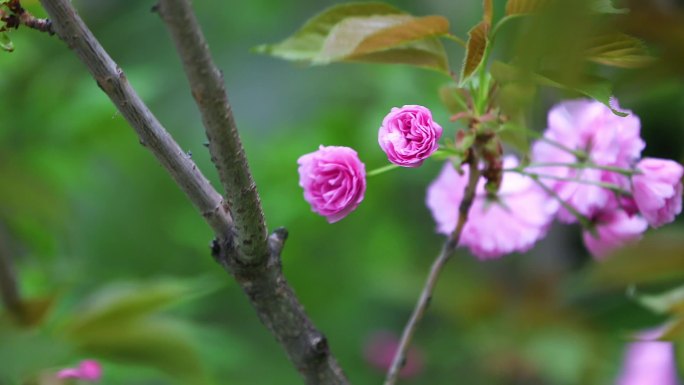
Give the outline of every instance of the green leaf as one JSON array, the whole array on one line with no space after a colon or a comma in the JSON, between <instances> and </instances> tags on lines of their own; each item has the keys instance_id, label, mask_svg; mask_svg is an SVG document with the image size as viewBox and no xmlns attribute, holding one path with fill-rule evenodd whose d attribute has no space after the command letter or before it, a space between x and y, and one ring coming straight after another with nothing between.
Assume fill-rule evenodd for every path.
<instances>
[{"instance_id":1,"label":"green leaf","mask_svg":"<svg viewBox=\"0 0 684 385\"><path fill-rule=\"evenodd\" d=\"M14 51L14 47L12 42L7 33L1 31L0 36L0 49L4 50L5 51L10 52Z\"/></svg>"},{"instance_id":2,"label":"green leaf","mask_svg":"<svg viewBox=\"0 0 684 385\"><path fill-rule=\"evenodd\" d=\"M461 82L463 82L469 78L481 64L488 42L488 34L490 25L485 21L481 21L468 32L469 37L461 75Z\"/></svg>"},{"instance_id":3,"label":"green leaf","mask_svg":"<svg viewBox=\"0 0 684 385\"><path fill-rule=\"evenodd\" d=\"M447 109L449 113L454 114L468 110L468 94L466 90L462 88L459 88L457 84L451 83L440 87L439 91L439 95L442 102Z\"/></svg>"},{"instance_id":4,"label":"green leaf","mask_svg":"<svg viewBox=\"0 0 684 385\"><path fill-rule=\"evenodd\" d=\"M684 313L684 286L681 286L667 292L656 295L636 295L637 301L645 307L658 314L680 314Z\"/></svg>"},{"instance_id":5,"label":"green leaf","mask_svg":"<svg viewBox=\"0 0 684 385\"><path fill-rule=\"evenodd\" d=\"M393 7L382 3L350 3L331 7L307 22L302 28L289 38L278 44L257 46L254 50L259 53L268 54L288 60L308 62L313 65L323 65L335 62L348 61L379 62L411 65L429 68L448 73L448 64L444 47L437 37L448 34L449 24L446 18L438 16L415 17Z\"/></svg>"},{"instance_id":6,"label":"green leaf","mask_svg":"<svg viewBox=\"0 0 684 385\"><path fill-rule=\"evenodd\" d=\"M514 15L525 14L536 12L542 10L547 7L553 0L509 0L506 4L505 13L506 16Z\"/></svg>"},{"instance_id":7,"label":"green leaf","mask_svg":"<svg viewBox=\"0 0 684 385\"><path fill-rule=\"evenodd\" d=\"M546 10L549 6L553 4L555 0L508 0L505 11L506 16L526 14L534 13ZM579 6L584 5L588 7L588 10L596 13L609 14L620 14L625 13L628 11L623 9L618 9L614 7L611 0L586 0L585 4L583 4L578 0Z\"/></svg>"},{"instance_id":8,"label":"green leaf","mask_svg":"<svg viewBox=\"0 0 684 385\"><path fill-rule=\"evenodd\" d=\"M589 7L593 12L605 14L624 14L630 12L626 9L621 9L615 8L611 0L589 0Z\"/></svg>"},{"instance_id":9,"label":"green leaf","mask_svg":"<svg viewBox=\"0 0 684 385\"><path fill-rule=\"evenodd\" d=\"M609 66L628 68L638 68L646 66L652 63L654 59L649 53L644 43L638 39L623 33L615 32L613 33L604 34L588 39L587 44L587 48L584 54L587 60Z\"/></svg>"},{"instance_id":10,"label":"green leaf","mask_svg":"<svg viewBox=\"0 0 684 385\"><path fill-rule=\"evenodd\" d=\"M93 295L71 321L68 327L69 332L73 334L85 333L90 330L105 329L122 322L126 322L148 316L162 309L195 296L204 294L214 289L215 285L207 282L195 281L165 280L151 283L124 283L109 286Z\"/></svg>"},{"instance_id":11,"label":"green leaf","mask_svg":"<svg viewBox=\"0 0 684 385\"><path fill-rule=\"evenodd\" d=\"M83 334L73 335L71 339L82 352L114 361L156 368L172 377L180 384L193 384L204 385L210 382L205 367L201 360L189 329L186 324L171 319L167 317L150 317L130 322L120 323L113 327Z\"/></svg>"},{"instance_id":12,"label":"green leaf","mask_svg":"<svg viewBox=\"0 0 684 385\"><path fill-rule=\"evenodd\" d=\"M642 284L684 279L684 240L677 229L673 230L664 229L649 234L637 244L619 251L615 255L599 264L593 264L589 278L593 285L610 288L623 288L628 285L635 284ZM648 263L644 263L644 256L648 256Z\"/></svg>"},{"instance_id":13,"label":"green leaf","mask_svg":"<svg viewBox=\"0 0 684 385\"><path fill-rule=\"evenodd\" d=\"M501 130L498 132L501 140L505 143L510 145L521 153L525 154L529 153L530 145L527 130L524 126L515 122L506 122L501 126Z\"/></svg>"},{"instance_id":14,"label":"green leaf","mask_svg":"<svg viewBox=\"0 0 684 385\"><path fill-rule=\"evenodd\" d=\"M540 85L569 90L579 93L594 99L609 107L614 114L623 117L629 115L616 109L611 105L612 87L610 83L602 78L590 77L569 83L564 82L559 74L544 74L544 75L522 70L512 65L496 61L492 64L491 71L493 77L499 82L503 84L510 82L531 82Z\"/></svg>"}]
</instances>

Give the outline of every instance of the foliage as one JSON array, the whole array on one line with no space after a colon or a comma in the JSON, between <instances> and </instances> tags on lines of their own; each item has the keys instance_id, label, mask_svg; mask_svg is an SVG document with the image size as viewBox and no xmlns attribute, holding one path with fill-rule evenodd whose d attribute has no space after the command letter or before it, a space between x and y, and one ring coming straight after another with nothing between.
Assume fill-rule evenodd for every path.
<instances>
[{"instance_id":1,"label":"foliage","mask_svg":"<svg viewBox=\"0 0 684 385\"><path fill-rule=\"evenodd\" d=\"M383 374L368 366L361 355L366 337L378 329L400 330L439 242L424 204L426 182L438 173L439 165L427 161L423 172L375 177L359 214L331 227L309 213L296 182L296 157L320 145L337 143L357 147L370 167L385 161L373 138L383 115L393 106L419 102L433 107L436 121L447 123L448 117L495 98L510 118L501 135L507 144L524 152L534 131L543 130L546 107L561 96L586 95L607 104L612 93L639 115L650 145L647 152L681 160L684 137L681 128L684 94L667 61L652 58L642 38L677 48L675 37L635 34L622 26L647 13L627 13L605 1L588 2L591 12L575 15L591 33L575 35L578 44L544 44L541 28L552 41L565 32L552 9L536 9L540 1L491 1L491 13L474 15L466 3L421 3L401 1L327 8L348 11L311 20L283 43L258 47L256 51L315 66L345 61L395 63L405 66L333 66L305 72L259 56L246 56L247 47L278 39L322 3L300 0L292 2L243 2L229 6L195 2L213 51L222 67L271 227L286 225L292 234L284 254L285 271L311 316L326 333L332 349L356 383L378 383ZM150 156L139 145L125 123L60 42L28 30L10 31L17 51L0 57L0 87L4 102L0 107L0 219L8 234L26 298L36 304L56 298L39 326L19 329L4 318L0 328L0 365L31 375L69 365L88 355L103 359L109 383L249 383L270 384L297 383L298 376L249 308L235 284L213 291L186 282L209 272L213 279L226 279L208 255L209 231ZM428 359L424 372L405 383L438 384L471 377L471 384L547 383L552 384L607 384L614 380L624 343L632 332L672 321L671 338L681 341L680 312L651 313L640 304L681 285L681 223L668 233L649 234L639 246L601 264L590 261L564 226L557 227L540 247L527 255L480 264L464 252L453 259L439 285L424 327L415 340ZM211 169L202 133L179 68L164 30L152 20L146 4L89 5L81 1L78 6L141 94L204 171ZM180 277L161 283L109 302L130 328L89 334L74 325L105 325L113 319L84 304L124 278L148 281L160 277ZM487 24L485 38L467 42L483 57L470 61L452 37L467 36L472 26ZM470 100L471 90L483 81L500 84L495 92ZM451 65L470 62L469 79L443 76L465 72ZM445 136L452 136L463 120L445 127ZM166 310L173 298L192 296ZM406 64L437 71L412 70ZM125 301L126 296L152 302Z\"/></svg>"}]
</instances>

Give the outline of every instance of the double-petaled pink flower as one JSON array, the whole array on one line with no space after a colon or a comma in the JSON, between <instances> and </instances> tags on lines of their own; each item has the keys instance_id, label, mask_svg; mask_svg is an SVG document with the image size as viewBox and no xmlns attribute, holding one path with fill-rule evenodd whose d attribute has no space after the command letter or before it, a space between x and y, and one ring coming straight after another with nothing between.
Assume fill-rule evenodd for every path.
<instances>
[{"instance_id":1,"label":"double-petaled pink flower","mask_svg":"<svg viewBox=\"0 0 684 385\"><path fill-rule=\"evenodd\" d=\"M400 108L392 108L391 112L385 117L379 130L378 135L379 145L387 155L389 161L397 165L405 167L418 167L433 153L439 148L438 141L442 134L442 127L433 121L431 111L425 107L417 105L406 105Z\"/></svg>"},{"instance_id":2,"label":"double-petaled pink flower","mask_svg":"<svg viewBox=\"0 0 684 385\"><path fill-rule=\"evenodd\" d=\"M469 248L474 255L481 259L490 259L514 252L525 252L544 236L557 210L558 204L528 177L510 173L505 173L499 191L495 200L489 198L484 186L485 181L481 179L477 187L476 195L460 238L459 245ZM429 185L427 193L427 205L437 223L437 232L449 235L456 228L459 208L468 180L468 169L463 169L461 175L456 171L451 163L447 161L438 177ZM505 157L503 166L507 168L517 166L517 160L513 157Z\"/></svg>"},{"instance_id":3,"label":"double-petaled pink flower","mask_svg":"<svg viewBox=\"0 0 684 385\"><path fill-rule=\"evenodd\" d=\"M328 146L320 146L319 150L302 156L298 159L300 180L299 184L304 190L304 198L311 206L313 211L327 218L329 223L337 222L346 216L362 202L366 188L365 167L354 150L348 147Z\"/></svg>"},{"instance_id":4,"label":"double-petaled pink flower","mask_svg":"<svg viewBox=\"0 0 684 385\"><path fill-rule=\"evenodd\" d=\"M682 212L682 177L684 173L684 168L680 164L670 160L651 158L644 158L637 164L636 168L640 173L634 176L632 182L632 192L635 203L641 213L652 227L659 227L674 220L675 216Z\"/></svg>"}]
</instances>

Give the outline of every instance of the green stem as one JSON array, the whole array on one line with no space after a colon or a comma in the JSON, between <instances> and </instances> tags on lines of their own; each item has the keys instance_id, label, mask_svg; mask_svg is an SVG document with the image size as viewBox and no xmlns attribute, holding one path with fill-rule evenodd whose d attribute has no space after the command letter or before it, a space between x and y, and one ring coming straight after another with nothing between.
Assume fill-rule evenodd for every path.
<instances>
[{"instance_id":1,"label":"green stem","mask_svg":"<svg viewBox=\"0 0 684 385\"><path fill-rule=\"evenodd\" d=\"M571 205L565 201L554 191L541 181L539 179L539 175L535 174L529 174L528 176L540 187L548 194L558 201L566 210L576 217L580 224L585 228L591 228L592 224L589 218L585 216L578 211Z\"/></svg>"},{"instance_id":2,"label":"green stem","mask_svg":"<svg viewBox=\"0 0 684 385\"><path fill-rule=\"evenodd\" d=\"M578 163L548 162L550 163L531 163L525 166L525 168L553 167L564 167L578 169L594 169L608 171L617 173L626 176L630 176L642 173L638 170L625 169L623 168L610 166L606 166L595 164L590 162Z\"/></svg>"},{"instance_id":3,"label":"green stem","mask_svg":"<svg viewBox=\"0 0 684 385\"><path fill-rule=\"evenodd\" d=\"M510 168L502 170L505 172L514 172L535 179L537 178L542 179L551 179L555 180L562 181L574 182L587 185L591 185L604 188L608 190L612 191L618 194L626 196L631 196L631 193L614 184L596 181L585 180L574 178L563 177L545 174L531 173L519 168Z\"/></svg>"},{"instance_id":4,"label":"green stem","mask_svg":"<svg viewBox=\"0 0 684 385\"><path fill-rule=\"evenodd\" d=\"M455 42L465 48L467 47L467 43L462 39L457 36L454 35L450 33L448 34L442 36L442 37Z\"/></svg>"},{"instance_id":5,"label":"green stem","mask_svg":"<svg viewBox=\"0 0 684 385\"><path fill-rule=\"evenodd\" d=\"M526 133L534 138L542 141L575 156L577 158L581 160L587 159L588 155L584 151L580 150L574 150L554 140L550 139L542 134L536 131L523 126L521 127Z\"/></svg>"},{"instance_id":6,"label":"green stem","mask_svg":"<svg viewBox=\"0 0 684 385\"><path fill-rule=\"evenodd\" d=\"M367 177L370 177L382 174L383 173L387 172L400 167L401 166L399 166L395 164L391 164L372 170L367 173Z\"/></svg>"}]
</instances>

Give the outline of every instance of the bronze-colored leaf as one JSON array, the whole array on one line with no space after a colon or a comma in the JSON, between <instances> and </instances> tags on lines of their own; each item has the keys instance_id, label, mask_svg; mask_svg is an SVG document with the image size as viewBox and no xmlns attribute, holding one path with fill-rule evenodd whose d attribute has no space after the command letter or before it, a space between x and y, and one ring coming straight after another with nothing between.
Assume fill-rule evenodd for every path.
<instances>
[{"instance_id":1,"label":"bronze-colored leaf","mask_svg":"<svg viewBox=\"0 0 684 385\"><path fill-rule=\"evenodd\" d=\"M461 81L463 81L472 75L475 70L479 67L482 61L486 47L488 43L488 35L490 24L485 21L479 23L468 32L469 37L467 45L466 54L464 59L463 68L461 76Z\"/></svg>"},{"instance_id":2,"label":"bronze-colored leaf","mask_svg":"<svg viewBox=\"0 0 684 385\"><path fill-rule=\"evenodd\" d=\"M388 49L410 42L438 36L444 35L449 33L449 21L445 18L441 16L424 16L426 17L410 18L403 22L391 27L382 29L365 37L348 57L353 58L357 56Z\"/></svg>"},{"instance_id":3,"label":"bronze-colored leaf","mask_svg":"<svg viewBox=\"0 0 684 385\"><path fill-rule=\"evenodd\" d=\"M270 54L287 60L304 61L314 65L323 65L335 62L348 61L380 62L412 65L434 69L447 73L448 67L447 57L442 44L436 37L448 34L449 28L448 20L441 16L414 17L395 8L381 3L352 3L333 7L313 18L292 36L279 44L255 47L256 52Z\"/></svg>"}]
</instances>

